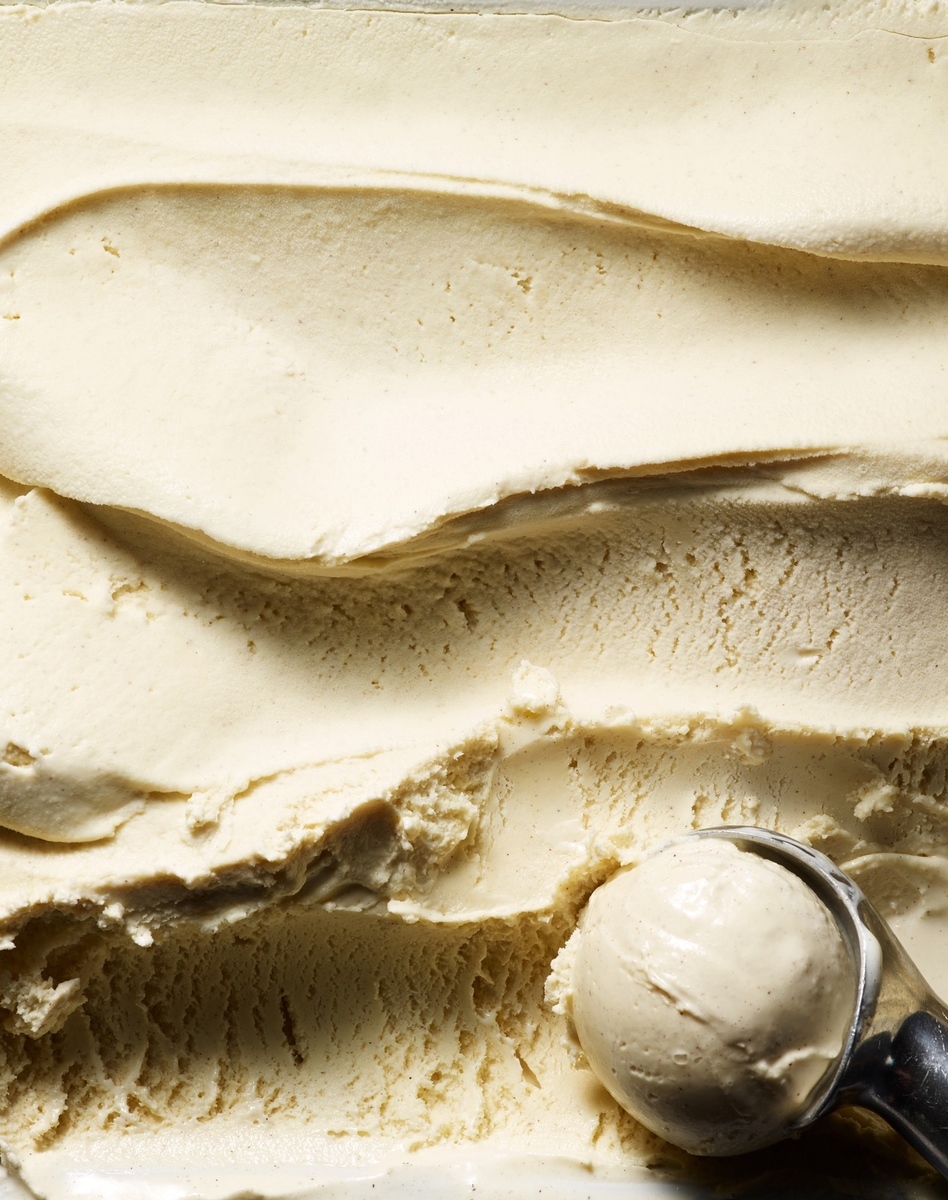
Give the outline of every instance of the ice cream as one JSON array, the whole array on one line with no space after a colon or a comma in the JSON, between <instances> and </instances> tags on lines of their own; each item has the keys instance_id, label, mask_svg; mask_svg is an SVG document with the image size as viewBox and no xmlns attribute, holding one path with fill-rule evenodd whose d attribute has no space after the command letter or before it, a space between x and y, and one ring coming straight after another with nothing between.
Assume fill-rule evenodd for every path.
<instances>
[{"instance_id":1,"label":"ice cream","mask_svg":"<svg viewBox=\"0 0 948 1200\"><path fill-rule=\"evenodd\" d=\"M759 1149L787 1135L841 1055L855 1010L855 975L851 956L832 914L806 883L782 866L720 839L675 842L637 867L624 869L594 892L557 969L563 984L560 999L591 1068L621 1105L659 1135L695 1154L728 1155Z\"/></svg>"},{"instance_id":2,"label":"ice cream","mask_svg":"<svg viewBox=\"0 0 948 1200\"><path fill-rule=\"evenodd\" d=\"M948 591L947 162L942 153L948 12L906 4L638 17L428 14L175 3L0 6L0 473L0 934L0 1141L12 1170L40 1197L360 1196L429 1181L451 1195L532 1193L692 1169L572 1064L543 989L592 889L673 834L728 821L779 827L843 861L942 987L948 930L944 597ZM852 1161L879 1165L873 1132Z\"/></svg>"}]
</instances>

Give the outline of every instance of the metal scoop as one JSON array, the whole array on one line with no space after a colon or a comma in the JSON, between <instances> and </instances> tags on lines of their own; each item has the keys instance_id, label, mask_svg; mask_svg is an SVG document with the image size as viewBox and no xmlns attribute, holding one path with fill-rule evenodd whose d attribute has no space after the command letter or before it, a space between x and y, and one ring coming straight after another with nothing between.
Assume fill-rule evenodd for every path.
<instances>
[{"instance_id":1,"label":"metal scoop","mask_svg":"<svg viewBox=\"0 0 948 1200\"><path fill-rule=\"evenodd\" d=\"M849 1033L838 1061L807 1101L806 1107L788 1127L787 1134L801 1130L838 1105L857 1105L876 1112L948 1179L948 1010L935 996L883 918L874 909L858 887L827 856L782 834L754 827L723 827L698 831L688 837L721 838L779 864L796 874L821 898L835 918L855 966L857 983L856 1002Z\"/></svg>"}]
</instances>

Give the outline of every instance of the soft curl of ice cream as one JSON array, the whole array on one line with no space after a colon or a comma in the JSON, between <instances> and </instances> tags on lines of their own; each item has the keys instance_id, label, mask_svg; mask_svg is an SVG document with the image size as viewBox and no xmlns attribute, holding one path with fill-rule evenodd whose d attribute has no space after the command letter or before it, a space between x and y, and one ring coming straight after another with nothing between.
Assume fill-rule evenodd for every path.
<instances>
[{"instance_id":1,"label":"soft curl of ice cream","mask_svg":"<svg viewBox=\"0 0 948 1200\"><path fill-rule=\"evenodd\" d=\"M570 961L562 999L590 1067L624 1108L664 1138L694 1154L721 1156L755 1150L785 1136L841 1053L854 1009L855 983L852 961L832 914L806 884L787 869L720 839L677 842L634 868L623 870L594 892L565 956Z\"/></svg>"}]
</instances>

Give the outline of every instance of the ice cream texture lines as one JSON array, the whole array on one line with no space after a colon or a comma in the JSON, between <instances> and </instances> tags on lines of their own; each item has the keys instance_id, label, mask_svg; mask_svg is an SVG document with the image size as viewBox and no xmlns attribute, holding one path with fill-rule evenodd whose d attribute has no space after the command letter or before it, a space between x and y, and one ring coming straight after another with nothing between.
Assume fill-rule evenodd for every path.
<instances>
[{"instance_id":1,"label":"ice cream texture lines","mask_svg":"<svg viewBox=\"0 0 948 1200\"><path fill-rule=\"evenodd\" d=\"M630 1173L670 1154L570 1064L543 986L592 888L672 834L721 822L769 825L809 840L849 867L936 977L947 909L943 598L947 585L944 164L928 151L942 125L941 12L897 4L826 15L793 8L619 21L355 12L177 3L0 8L0 41L9 50L0 123L0 466L0 876L3 1146L38 1196L69 1197L79 1163L95 1178L174 1158L185 1195L231 1196L230 1148L246 1147L239 1183L276 1197L410 1156L523 1153Z\"/></svg>"}]
</instances>

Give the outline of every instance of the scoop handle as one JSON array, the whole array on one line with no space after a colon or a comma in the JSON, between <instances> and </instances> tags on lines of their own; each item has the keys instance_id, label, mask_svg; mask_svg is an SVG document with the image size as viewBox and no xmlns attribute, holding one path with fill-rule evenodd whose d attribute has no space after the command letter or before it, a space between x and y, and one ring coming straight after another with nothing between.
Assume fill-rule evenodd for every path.
<instances>
[{"instance_id":1,"label":"scoop handle","mask_svg":"<svg viewBox=\"0 0 948 1200\"><path fill-rule=\"evenodd\" d=\"M938 1171L948 1179L948 1025L928 1011L916 1011L905 1019L894 1034L884 1033L870 1039L857 1054L855 1086L849 1092L852 1102L878 1113Z\"/></svg>"}]
</instances>

